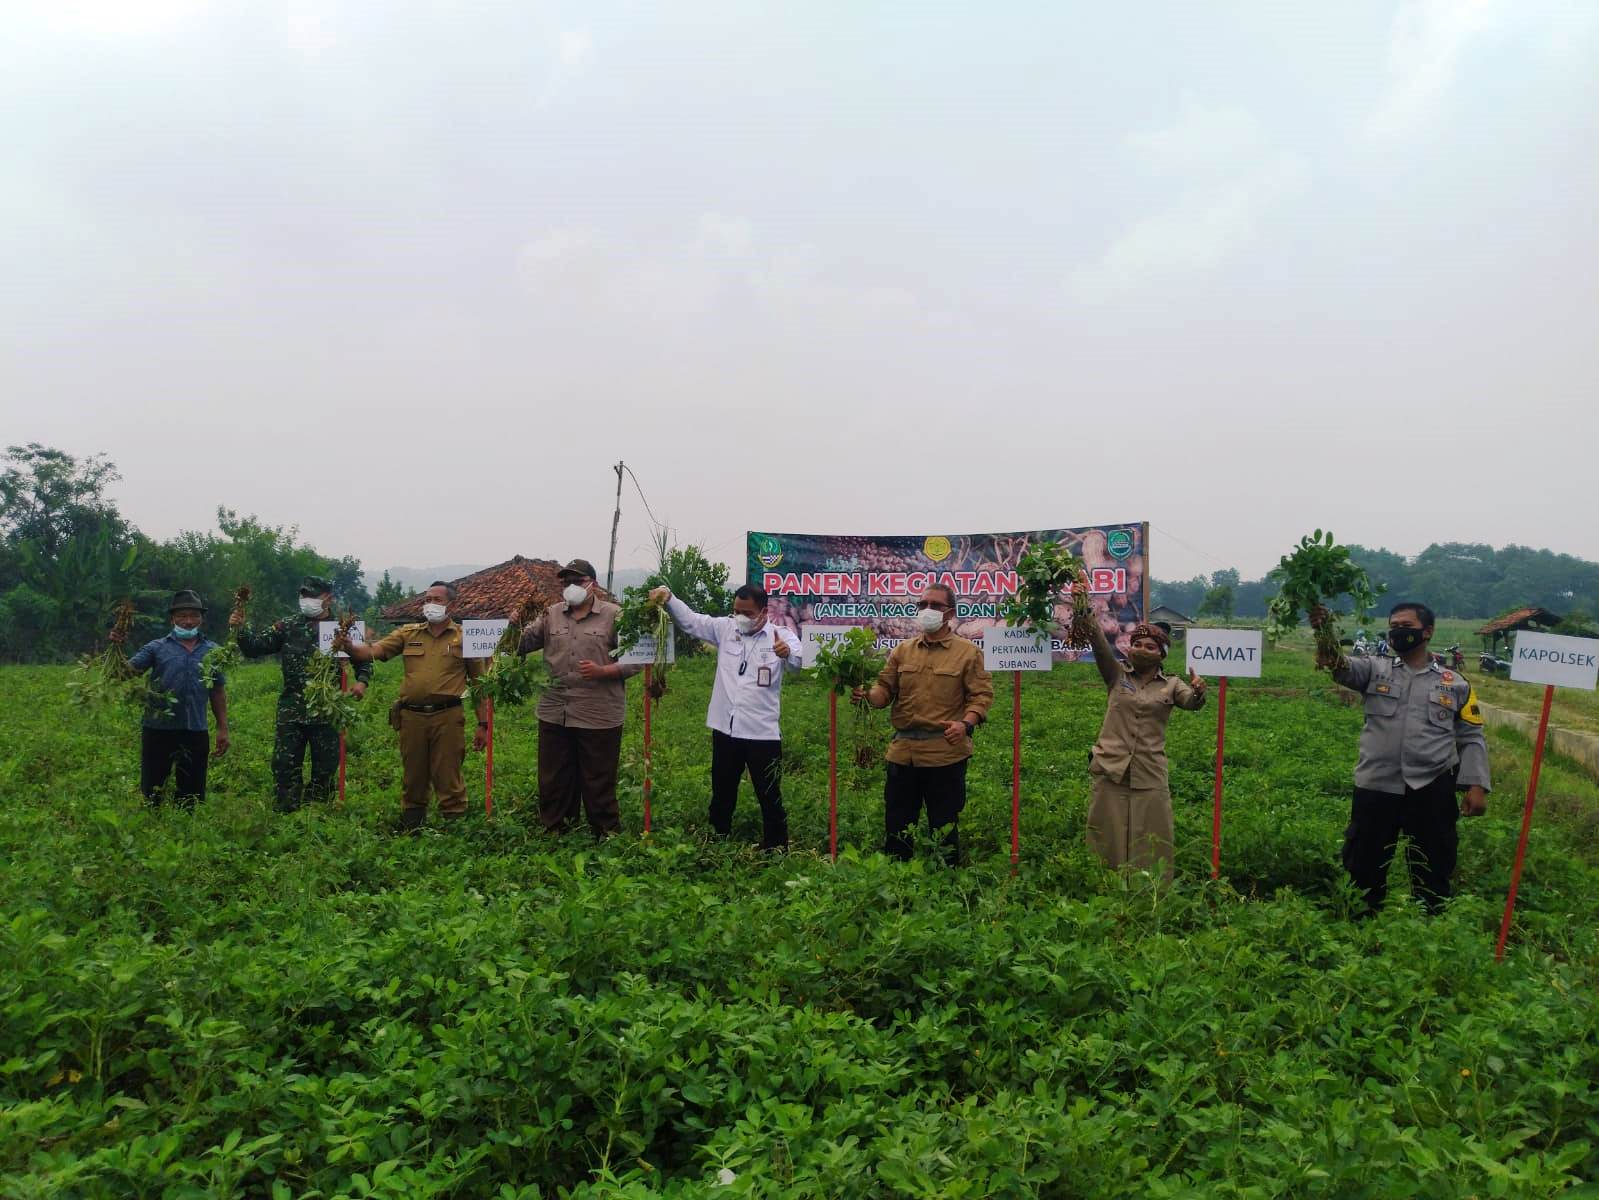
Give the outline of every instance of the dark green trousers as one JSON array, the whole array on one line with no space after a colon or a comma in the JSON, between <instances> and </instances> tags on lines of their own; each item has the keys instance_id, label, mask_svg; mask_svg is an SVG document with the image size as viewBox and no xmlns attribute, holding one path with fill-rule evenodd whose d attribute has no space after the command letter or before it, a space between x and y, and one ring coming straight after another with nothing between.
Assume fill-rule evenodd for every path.
<instances>
[{"instance_id":1,"label":"dark green trousers","mask_svg":"<svg viewBox=\"0 0 1599 1200\"><path fill-rule=\"evenodd\" d=\"M291 812L299 808L306 799L324 803L332 793L337 775L339 738L332 725L280 719L277 724L274 748L271 762L278 812ZM310 758L310 776L308 785L303 778L303 763L308 749Z\"/></svg>"}]
</instances>

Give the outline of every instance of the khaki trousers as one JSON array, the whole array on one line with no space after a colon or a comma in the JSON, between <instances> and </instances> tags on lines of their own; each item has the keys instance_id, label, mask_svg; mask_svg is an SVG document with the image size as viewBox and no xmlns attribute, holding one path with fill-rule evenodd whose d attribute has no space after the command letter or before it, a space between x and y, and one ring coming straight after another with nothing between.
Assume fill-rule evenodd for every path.
<instances>
[{"instance_id":1,"label":"khaki trousers","mask_svg":"<svg viewBox=\"0 0 1599 1200\"><path fill-rule=\"evenodd\" d=\"M425 817L428 806L430 788L437 795L440 812L447 817L462 816L466 810L466 791L462 771L465 754L465 740L462 708L454 707L435 713L419 713L402 709L399 742L402 765L403 808L409 812L415 811Z\"/></svg>"},{"instance_id":2,"label":"khaki trousers","mask_svg":"<svg viewBox=\"0 0 1599 1200\"><path fill-rule=\"evenodd\" d=\"M1087 837L1090 846L1110 867L1157 871L1169 883L1173 876L1174 840L1172 804L1168 786L1135 788L1101 775L1094 775L1087 821Z\"/></svg>"}]
</instances>

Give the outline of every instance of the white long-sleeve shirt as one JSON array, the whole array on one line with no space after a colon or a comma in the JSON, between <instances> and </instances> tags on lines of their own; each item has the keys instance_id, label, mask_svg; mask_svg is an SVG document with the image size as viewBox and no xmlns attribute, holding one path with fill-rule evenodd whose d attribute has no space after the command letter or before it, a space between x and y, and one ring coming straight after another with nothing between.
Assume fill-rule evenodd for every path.
<instances>
[{"instance_id":1,"label":"white long-sleeve shirt","mask_svg":"<svg viewBox=\"0 0 1599 1200\"><path fill-rule=\"evenodd\" d=\"M668 613L685 633L716 646L718 655L716 674L706 722L709 729L737 738L774 741L780 739L780 691L784 672L800 669L800 642L791 632L767 624L751 634L739 634L732 617L712 617L697 613L674 596L667 604ZM790 647L789 657L781 660L773 649L779 637Z\"/></svg>"}]
</instances>

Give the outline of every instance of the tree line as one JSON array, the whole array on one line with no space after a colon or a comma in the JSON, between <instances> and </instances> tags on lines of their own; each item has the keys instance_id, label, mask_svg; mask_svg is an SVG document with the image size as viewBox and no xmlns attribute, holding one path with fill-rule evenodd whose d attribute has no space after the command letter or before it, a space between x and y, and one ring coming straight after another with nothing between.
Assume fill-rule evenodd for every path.
<instances>
[{"instance_id":1,"label":"tree line","mask_svg":"<svg viewBox=\"0 0 1599 1200\"><path fill-rule=\"evenodd\" d=\"M301 540L295 527L274 526L219 506L216 531L186 531L164 541L148 537L121 515L106 489L121 477L104 454L81 458L35 443L7 448L0 472L0 659L15 662L57 662L91 649L104 638L111 609L123 599L133 599L139 614L134 637L155 637L168 626L167 605L176 588L196 587L208 602L205 631L220 642L225 634L230 594L241 583L252 587L252 611L272 614L293 609L301 577L310 574L332 579L337 604L366 613L373 605L357 558L325 556Z\"/></svg>"},{"instance_id":2,"label":"tree line","mask_svg":"<svg viewBox=\"0 0 1599 1200\"><path fill-rule=\"evenodd\" d=\"M366 588L358 558L325 556L300 539L297 527L273 525L219 506L216 531L186 531L165 540L150 539L122 516L106 490L121 477L104 454L81 458L35 443L7 448L0 472L0 661L60 661L93 648L103 636L111 609L125 597L134 600L140 615L135 636L153 636L166 626L166 602L178 587L196 587L209 601L205 631L219 640L225 633L228 597L239 584L251 585L253 611L261 614L292 610L300 578L311 573L334 581L336 603L374 621L380 608L403 599L408 592L386 576L373 596ZM1432 544L1412 559L1385 549L1352 546L1354 558L1392 599L1420 599L1445 617L1486 618L1523 605L1538 605L1566 618L1565 631L1586 632L1599 608L1599 564L1545 549L1453 542ZM1192 617L1219 619L1263 617L1276 585L1268 579L1244 581L1234 568L1182 581L1151 580L1151 603L1167 605Z\"/></svg>"},{"instance_id":3,"label":"tree line","mask_svg":"<svg viewBox=\"0 0 1599 1200\"><path fill-rule=\"evenodd\" d=\"M1432 544L1413 558L1389 550L1350 545L1353 559L1375 582L1386 586L1385 600L1415 599L1428 604L1441 616L1466 619L1489 618L1523 606L1541 606L1565 619L1562 631L1587 632L1599 607L1599 563L1547 550L1511 544L1497 550L1486 544L1452 542ZM1163 604L1193 617L1222 619L1263 617L1277 586L1269 579L1244 581L1237 570L1227 569L1181 582L1151 580L1151 603Z\"/></svg>"}]
</instances>

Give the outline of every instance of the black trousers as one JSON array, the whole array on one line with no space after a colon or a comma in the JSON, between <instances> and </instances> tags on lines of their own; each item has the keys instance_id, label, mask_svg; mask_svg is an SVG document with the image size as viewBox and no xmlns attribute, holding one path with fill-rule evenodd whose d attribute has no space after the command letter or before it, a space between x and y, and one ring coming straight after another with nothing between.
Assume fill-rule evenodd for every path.
<instances>
[{"instance_id":1,"label":"black trousers","mask_svg":"<svg viewBox=\"0 0 1599 1200\"><path fill-rule=\"evenodd\" d=\"M941 828L946 830L942 839L943 857L949 865L959 865L958 817L966 802L966 759L956 763L934 767L886 764L885 783L885 854L905 860L911 859L913 845L910 832L925 808L929 830L936 835Z\"/></svg>"},{"instance_id":2,"label":"black trousers","mask_svg":"<svg viewBox=\"0 0 1599 1200\"><path fill-rule=\"evenodd\" d=\"M542 721L538 722L539 738L538 783L539 791L539 819L545 830L558 831L574 825L580 808L586 813L594 837L604 837L621 831L617 788L623 727L604 729L581 729Z\"/></svg>"},{"instance_id":3,"label":"black trousers","mask_svg":"<svg viewBox=\"0 0 1599 1200\"><path fill-rule=\"evenodd\" d=\"M281 718L277 721L271 767L274 780L277 812L296 811L307 796L313 802L326 802L334 790L338 766L339 734L331 725L309 723ZM310 759L310 779L308 787L302 777L302 765L308 750Z\"/></svg>"},{"instance_id":4,"label":"black trousers","mask_svg":"<svg viewBox=\"0 0 1599 1200\"><path fill-rule=\"evenodd\" d=\"M1365 894L1369 914L1381 906L1386 897L1388 872L1401 834L1407 835L1406 857L1414 892L1428 912L1436 913L1451 894L1450 880L1457 862L1459 809L1456 794L1456 773L1450 770L1420 789L1407 788L1403 795L1356 788L1342 852L1343 863L1355 886Z\"/></svg>"},{"instance_id":5,"label":"black trousers","mask_svg":"<svg viewBox=\"0 0 1599 1200\"><path fill-rule=\"evenodd\" d=\"M728 838L743 774L748 770L762 816L762 849L786 848L788 844L787 819L780 792L781 776L781 741L737 738L712 730L711 796L708 819L718 835Z\"/></svg>"},{"instance_id":6,"label":"black trousers","mask_svg":"<svg viewBox=\"0 0 1599 1200\"><path fill-rule=\"evenodd\" d=\"M192 807L205 796L207 769L210 745L208 732L146 728L142 729L140 790L147 801L158 805L161 801L160 793L170 775L176 774L175 799L186 807Z\"/></svg>"}]
</instances>

